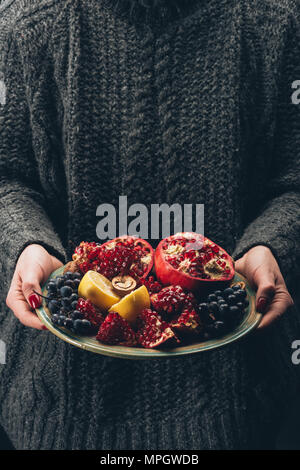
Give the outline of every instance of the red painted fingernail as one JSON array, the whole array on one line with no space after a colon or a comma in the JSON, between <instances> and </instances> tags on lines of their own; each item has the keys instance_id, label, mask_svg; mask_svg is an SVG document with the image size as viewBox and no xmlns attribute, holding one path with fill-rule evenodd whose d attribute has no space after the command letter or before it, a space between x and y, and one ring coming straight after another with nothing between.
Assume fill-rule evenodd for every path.
<instances>
[{"instance_id":1,"label":"red painted fingernail","mask_svg":"<svg viewBox=\"0 0 300 470\"><path fill-rule=\"evenodd\" d=\"M44 325L42 325L42 329L45 330L49 331L48 330L47 327Z\"/></svg>"},{"instance_id":2,"label":"red painted fingernail","mask_svg":"<svg viewBox=\"0 0 300 470\"><path fill-rule=\"evenodd\" d=\"M261 297L258 299L257 306L257 310L262 313L264 313L266 310L268 303L268 299L265 297Z\"/></svg>"},{"instance_id":3,"label":"red painted fingernail","mask_svg":"<svg viewBox=\"0 0 300 470\"><path fill-rule=\"evenodd\" d=\"M40 297L36 294L31 294L28 299L28 301L30 305L33 309L35 309L39 307L41 303L41 301Z\"/></svg>"}]
</instances>

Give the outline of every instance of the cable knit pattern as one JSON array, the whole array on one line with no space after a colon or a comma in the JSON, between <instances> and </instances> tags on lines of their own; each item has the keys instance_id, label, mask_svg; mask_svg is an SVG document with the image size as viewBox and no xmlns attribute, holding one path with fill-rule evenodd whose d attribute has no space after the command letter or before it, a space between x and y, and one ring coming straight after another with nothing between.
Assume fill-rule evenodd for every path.
<instances>
[{"instance_id":1,"label":"cable knit pattern","mask_svg":"<svg viewBox=\"0 0 300 470\"><path fill-rule=\"evenodd\" d=\"M291 104L291 83L300 77L299 44L299 15L296 0L177 0L179 9L167 8L168 1L155 2L160 7L146 13L141 1L93 0L1 0L0 5L0 72L7 89L6 105L0 105L0 225L1 293L0 338L7 343L7 365L0 365L0 421L17 449L238 449L256 447L276 430L274 426L299 383L298 369L291 362L291 341L300 337L297 313L293 310L263 335L252 336L219 350L172 360L132 361L107 358L74 348L47 332L39 332L23 327L5 307L5 297L19 253L31 242L40 243L62 260L70 257L74 246L82 240L96 240L96 206L105 202L117 205L119 195L128 195L128 203L205 203L205 233L238 258L252 246L263 244L271 248L288 280L299 273L300 198L299 193L300 174L299 169L300 108Z\"/></svg>"}]
</instances>

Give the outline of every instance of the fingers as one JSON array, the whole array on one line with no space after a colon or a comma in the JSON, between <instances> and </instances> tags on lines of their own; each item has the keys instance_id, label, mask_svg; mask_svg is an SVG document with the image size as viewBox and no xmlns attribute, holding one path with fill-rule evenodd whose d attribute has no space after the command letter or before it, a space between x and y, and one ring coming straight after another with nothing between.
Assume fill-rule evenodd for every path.
<instances>
[{"instance_id":1,"label":"fingers","mask_svg":"<svg viewBox=\"0 0 300 470\"><path fill-rule=\"evenodd\" d=\"M10 289L7 296L6 303L8 307L12 310L14 314L23 325L38 329L44 329L44 326L35 313L32 312L28 303L25 299L22 289L22 284L19 278L15 277L12 281Z\"/></svg>"},{"instance_id":2,"label":"fingers","mask_svg":"<svg viewBox=\"0 0 300 470\"><path fill-rule=\"evenodd\" d=\"M23 300L19 300L15 302L14 302L10 308L12 309L15 315L21 323L25 326L30 327L41 330L45 328L44 327L42 323L39 319L36 314L31 311L29 306L27 302Z\"/></svg>"},{"instance_id":3,"label":"fingers","mask_svg":"<svg viewBox=\"0 0 300 470\"><path fill-rule=\"evenodd\" d=\"M267 327L272 323L280 318L285 312L289 308L293 305L293 301L290 295L287 290L283 286L283 288L277 291L275 296L273 300L270 305L268 312L264 316L259 326L259 330Z\"/></svg>"},{"instance_id":4,"label":"fingers","mask_svg":"<svg viewBox=\"0 0 300 470\"><path fill-rule=\"evenodd\" d=\"M53 256L51 256L52 266L52 270L51 272L57 269L62 266L63 266L63 263L55 257Z\"/></svg>"},{"instance_id":5,"label":"fingers","mask_svg":"<svg viewBox=\"0 0 300 470\"><path fill-rule=\"evenodd\" d=\"M254 272L253 280L257 288L256 301L256 307L257 311L261 313L265 313L273 298L276 291L275 277L273 272L264 269L260 267Z\"/></svg>"},{"instance_id":6,"label":"fingers","mask_svg":"<svg viewBox=\"0 0 300 470\"><path fill-rule=\"evenodd\" d=\"M262 246L255 246L248 251L236 264L236 270L245 276L253 287L257 289L256 298L256 310L264 314L262 321L259 328L264 328L280 317L293 303L281 273L277 262L269 248Z\"/></svg>"},{"instance_id":7,"label":"fingers","mask_svg":"<svg viewBox=\"0 0 300 470\"><path fill-rule=\"evenodd\" d=\"M26 247L20 256L18 260L7 298L7 305L13 312L18 319L25 325L40 329L46 329L33 311L41 305L41 290L40 286L49 276L51 272L62 264L59 260L49 254L44 248L39 245L32 244Z\"/></svg>"},{"instance_id":8,"label":"fingers","mask_svg":"<svg viewBox=\"0 0 300 470\"><path fill-rule=\"evenodd\" d=\"M41 297L37 294L42 292L39 284L34 282L30 280L28 280L23 283L22 288L24 296L26 300L32 309L35 309L41 306Z\"/></svg>"},{"instance_id":9,"label":"fingers","mask_svg":"<svg viewBox=\"0 0 300 470\"><path fill-rule=\"evenodd\" d=\"M29 268L24 272L22 274L22 291L26 300L33 309L38 308L41 304L41 297L36 293L42 293L41 291L40 282L42 282L44 277L44 273L40 266L34 266L34 269Z\"/></svg>"}]
</instances>

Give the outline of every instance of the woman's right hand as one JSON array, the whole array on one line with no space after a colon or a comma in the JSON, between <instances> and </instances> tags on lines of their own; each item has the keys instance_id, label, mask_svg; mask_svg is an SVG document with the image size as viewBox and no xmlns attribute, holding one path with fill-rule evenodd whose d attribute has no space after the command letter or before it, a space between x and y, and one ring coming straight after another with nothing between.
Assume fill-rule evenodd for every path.
<instances>
[{"instance_id":1,"label":"woman's right hand","mask_svg":"<svg viewBox=\"0 0 300 470\"><path fill-rule=\"evenodd\" d=\"M50 255L41 245L33 244L26 247L18 259L6 301L7 306L12 310L14 314L23 325L42 330L45 328L33 310L41 305L41 297L37 295L34 291L41 293L40 284L44 283L52 272L63 265L58 259Z\"/></svg>"}]
</instances>

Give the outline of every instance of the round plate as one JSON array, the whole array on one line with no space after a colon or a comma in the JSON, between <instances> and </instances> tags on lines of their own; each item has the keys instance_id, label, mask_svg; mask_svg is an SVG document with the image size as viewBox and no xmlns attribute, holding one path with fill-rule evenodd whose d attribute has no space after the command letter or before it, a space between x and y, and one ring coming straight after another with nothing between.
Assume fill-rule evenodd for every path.
<instances>
[{"instance_id":1,"label":"round plate","mask_svg":"<svg viewBox=\"0 0 300 470\"><path fill-rule=\"evenodd\" d=\"M220 338L202 342L195 343L170 349L147 349L134 347L114 346L105 345L97 341L95 336L84 336L76 334L64 328L53 325L50 312L46 306L44 298L41 307L36 310L39 318L47 328L50 331L61 339L69 343L82 349L107 356L128 359L144 359L173 357L196 353L220 347L235 341L249 333L258 326L261 319L261 314L257 313L255 307L255 294L243 276L236 274L233 282L243 281L246 283L246 287L249 303L242 323L238 326L230 333ZM52 273L45 285L47 284L49 280L62 274L65 267L62 267ZM43 295L47 295L47 290L45 286L42 288Z\"/></svg>"}]
</instances>

